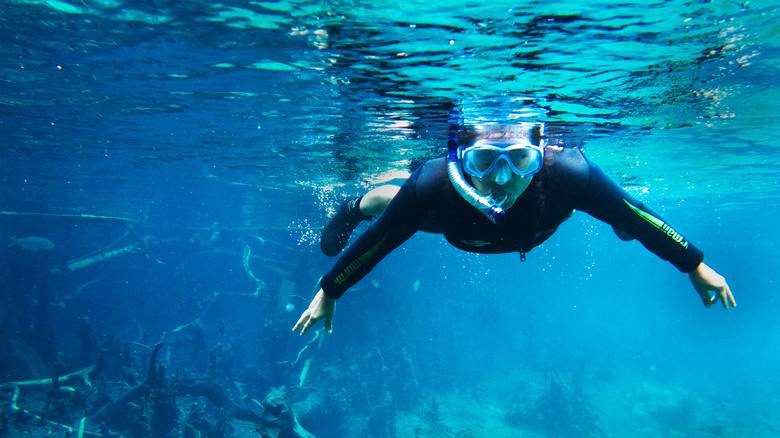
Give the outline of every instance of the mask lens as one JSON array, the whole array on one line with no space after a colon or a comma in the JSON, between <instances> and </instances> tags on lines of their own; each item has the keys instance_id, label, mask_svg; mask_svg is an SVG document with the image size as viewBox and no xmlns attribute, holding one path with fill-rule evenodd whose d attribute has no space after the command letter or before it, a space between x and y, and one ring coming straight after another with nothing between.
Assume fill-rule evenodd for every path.
<instances>
[{"instance_id":1,"label":"mask lens","mask_svg":"<svg viewBox=\"0 0 780 438\"><path fill-rule=\"evenodd\" d=\"M536 149L522 148L510 149L508 152L509 159L517 170L524 173L526 172L539 170L535 168L538 166L540 153Z\"/></svg>"},{"instance_id":2,"label":"mask lens","mask_svg":"<svg viewBox=\"0 0 780 438\"><path fill-rule=\"evenodd\" d=\"M484 172L488 170L498 157L499 153L494 149L481 148L477 148L472 151L472 160L474 168L479 172Z\"/></svg>"}]
</instances>

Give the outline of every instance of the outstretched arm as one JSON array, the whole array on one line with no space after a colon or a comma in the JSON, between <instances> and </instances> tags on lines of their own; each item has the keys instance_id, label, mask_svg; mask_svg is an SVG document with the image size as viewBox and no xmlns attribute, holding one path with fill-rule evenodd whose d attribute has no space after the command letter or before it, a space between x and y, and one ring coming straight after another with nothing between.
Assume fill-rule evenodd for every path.
<instances>
[{"instance_id":1,"label":"outstretched arm","mask_svg":"<svg viewBox=\"0 0 780 438\"><path fill-rule=\"evenodd\" d=\"M693 271L689 273L690 279L701 298L704 304L708 308L720 300L724 308L736 307L736 303L725 278L704 263L700 263L698 267Z\"/></svg>"}]
</instances>

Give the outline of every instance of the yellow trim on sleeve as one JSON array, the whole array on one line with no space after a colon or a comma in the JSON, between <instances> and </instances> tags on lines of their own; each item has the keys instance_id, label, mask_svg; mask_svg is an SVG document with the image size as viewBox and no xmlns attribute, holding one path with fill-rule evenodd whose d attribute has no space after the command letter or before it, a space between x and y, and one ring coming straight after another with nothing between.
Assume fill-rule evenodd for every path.
<instances>
[{"instance_id":1,"label":"yellow trim on sleeve","mask_svg":"<svg viewBox=\"0 0 780 438\"><path fill-rule=\"evenodd\" d=\"M624 202L638 215L656 228L659 229L686 249L688 248L688 243L685 238L660 219L655 217L648 213L643 211L629 203L625 198Z\"/></svg>"},{"instance_id":2,"label":"yellow trim on sleeve","mask_svg":"<svg viewBox=\"0 0 780 438\"><path fill-rule=\"evenodd\" d=\"M352 262L338 275L334 281L335 284L341 285L358 269L379 250L387 238L388 234L385 235L375 246L371 248Z\"/></svg>"}]
</instances>

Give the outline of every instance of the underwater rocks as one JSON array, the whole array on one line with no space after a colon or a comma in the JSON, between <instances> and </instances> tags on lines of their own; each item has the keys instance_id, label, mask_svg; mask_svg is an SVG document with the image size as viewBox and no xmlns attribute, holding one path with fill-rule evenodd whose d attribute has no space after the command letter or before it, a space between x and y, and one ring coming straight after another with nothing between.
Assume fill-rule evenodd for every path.
<instances>
[{"instance_id":1,"label":"underwater rocks","mask_svg":"<svg viewBox=\"0 0 780 438\"><path fill-rule=\"evenodd\" d=\"M607 436L597 425L597 415L593 412L585 395L581 384L575 378L573 383L569 383L561 376L553 374L549 378L545 391L532 406L517 406L505 415L507 423L520 428L531 428L542 432L548 435L575 438L598 438Z\"/></svg>"},{"instance_id":2,"label":"underwater rocks","mask_svg":"<svg viewBox=\"0 0 780 438\"><path fill-rule=\"evenodd\" d=\"M624 400L631 407L632 413L638 416L652 419L655 423L671 433L687 433L697 426L697 400L693 395L679 387L643 381L630 392L626 393ZM706 426L712 426L711 422Z\"/></svg>"}]
</instances>

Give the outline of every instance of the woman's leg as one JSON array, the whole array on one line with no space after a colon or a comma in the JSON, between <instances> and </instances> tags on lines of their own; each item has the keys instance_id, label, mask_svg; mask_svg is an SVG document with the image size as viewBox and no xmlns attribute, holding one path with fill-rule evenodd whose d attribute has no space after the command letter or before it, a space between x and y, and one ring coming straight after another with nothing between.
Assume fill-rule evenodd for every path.
<instances>
[{"instance_id":1,"label":"woman's leg","mask_svg":"<svg viewBox=\"0 0 780 438\"><path fill-rule=\"evenodd\" d=\"M345 247L351 234L360 222L381 214L389 203L397 193L400 187L392 185L385 185L373 189L361 197L352 198L343 203L336 214L324 229L321 238L321 248L323 253L331 257L338 255Z\"/></svg>"},{"instance_id":2,"label":"woman's leg","mask_svg":"<svg viewBox=\"0 0 780 438\"><path fill-rule=\"evenodd\" d=\"M381 214L400 189L400 186L390 185L384 185L367 192L360 200L359 205L360 213L361 213L367 216L377 216Z\"/></svg>"}]
</instances>

